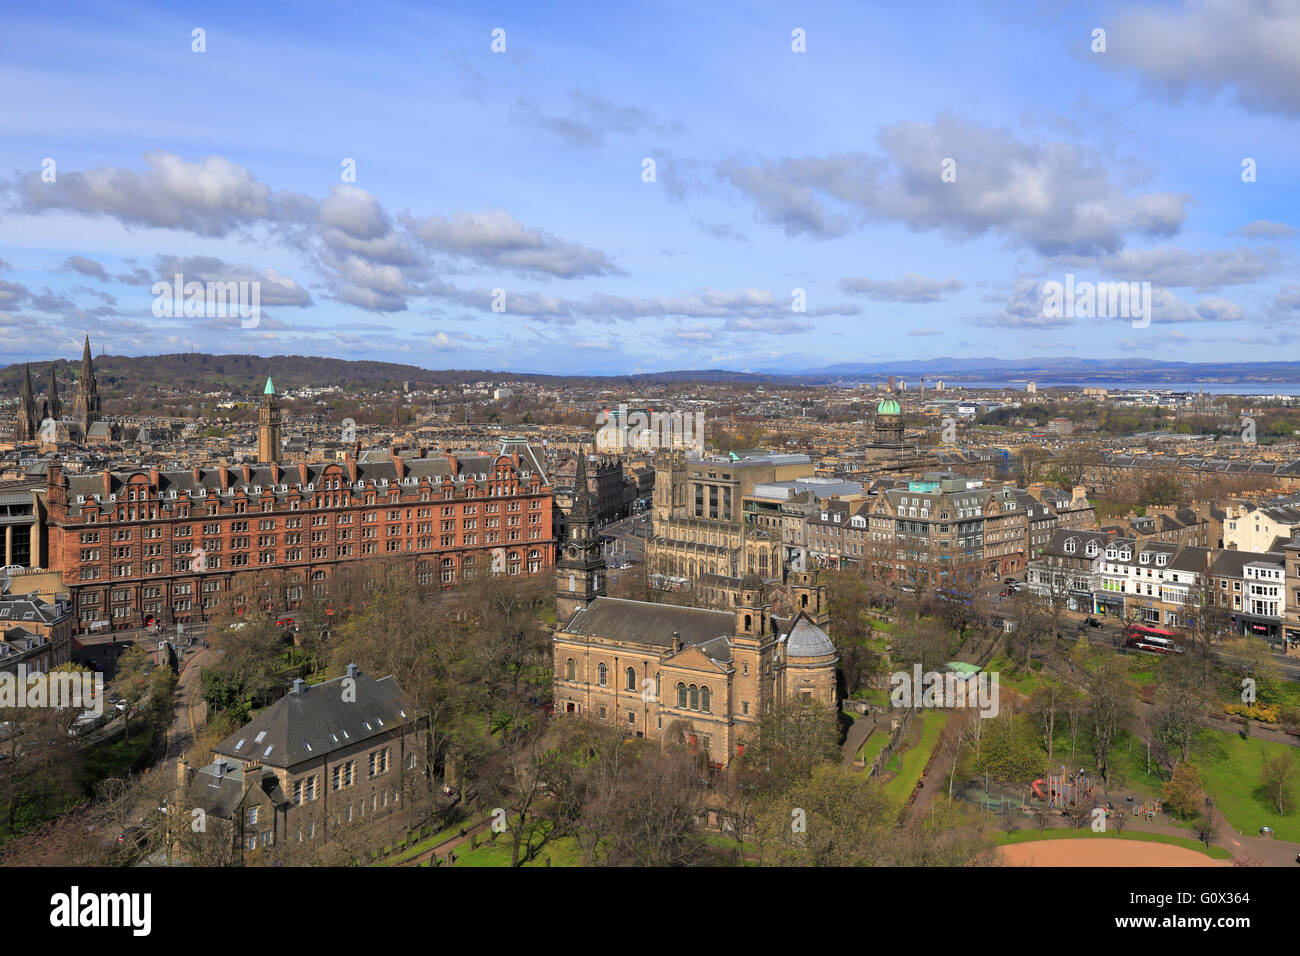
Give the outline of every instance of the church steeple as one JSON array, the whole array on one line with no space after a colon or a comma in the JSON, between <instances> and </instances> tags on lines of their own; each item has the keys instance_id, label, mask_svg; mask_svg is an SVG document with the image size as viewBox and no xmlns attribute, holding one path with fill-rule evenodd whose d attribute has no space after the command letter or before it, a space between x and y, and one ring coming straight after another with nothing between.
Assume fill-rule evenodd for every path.
<instances>
[{"instance_id":1,"label":"church steeple","mask_svg":"<svg viewBox=\"0 0 1300 956\"><path fill-rule=\"evenodd\" d=\"M80 377L74 397L72 417L74 421L81 425L83 437L88 433L90 425L101 420L101 408L88 335L87 334L84 345Z\"/></svg>"},{"instance_id":2,"label":"church steeple","mask_svg":"<svg viewBox=\"0 0 1300 956\"><path fill-rule=\"evenodd\" d=\"M577 611L585 607L594 599L605 594L606 584L606 567L597 526L597 517L595 503L588 486L585 449L579 446L571 505L568 519L566 541L556 568L557 600L557 622L567 623Z\"/></svg>"},{"instance_id":3,"label":"church steeple","mask_svg":"<svg viewBox=\"0 0 1300 956\"><path fill-rule=\"evenodd\" d=\"M50 367L48 393L46 401L47 405L48 417L57 421L62 418L62 409L60 400L58 394L58 386L53 362Z\"/></svg>"},{"instance_id":4,"label":"church steeple","mask_svg":"<svg viewBox=\"0 0 1300 956\"><path fill-rule=\"evenodd\" d=\"M26 364L23 384L16 413L15 426L15 439L19 442L34 441L40 424L38 418L30 372L30 366Z\"/></svg>"}]
</instances>

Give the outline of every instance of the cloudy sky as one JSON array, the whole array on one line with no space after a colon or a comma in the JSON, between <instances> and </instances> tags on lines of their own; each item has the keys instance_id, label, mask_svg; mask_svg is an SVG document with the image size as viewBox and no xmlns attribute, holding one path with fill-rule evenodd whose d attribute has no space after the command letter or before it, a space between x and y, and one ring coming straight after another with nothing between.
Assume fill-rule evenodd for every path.
<instances>
[{"instance_id":1,"label":"cloudy sky","mask_svg":"<svg viewBox=\"0 0 1300 956\"><path fill-rule=\"evenodd\" d=\"M353 4L315 0L299 5L226 2L194 15L170 3L10 5L0 46L0 362L76 357L87 332L97 353L227 352L387 359L424 366L588 373L706 368L799 370L840 362L956 356L1143 356L1192 361L1293 357L1300 314L1300 0L1204 0L1063 6L1046 3L789 4L612 3ZM1148 328L1124 319L1043 317L1043 282L1077 280L1150 282L1155 309ZM180 273L186 281L260 281L261 318L156 316L154 283Z\"/></svg>"}]
</instances>

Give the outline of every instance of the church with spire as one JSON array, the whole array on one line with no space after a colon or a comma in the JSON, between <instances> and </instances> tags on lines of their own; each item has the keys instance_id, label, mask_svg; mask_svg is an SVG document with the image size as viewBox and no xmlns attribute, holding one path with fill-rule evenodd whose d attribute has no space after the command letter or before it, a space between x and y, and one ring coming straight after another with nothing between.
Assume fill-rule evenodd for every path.
<instances>
[{"instance_id":1,"label":"church with spire","mask_svg":"<svg viewBox=\"0 0 1300 956\"><path fill-rule=\"evenodd\" d=\"M26 368L11 433L14 442L18 444L72 442L81 444L120 440L121 428L104 420L88 335L84 343L82 359L70 413L67 417L60 397L56 364L51 363L45 392L38 402L33 385L30 364Z\"/></svg>"},{"instance_id":2,"label":"church with spire","mask_svg":"<svg viewBox=\"0 0 1300 956\"><path fill-rule=\"evenodd\" d=\"M556 630L553 636L554 700L557 715L584 715L620 726L629 737L682 740L703 764L722 769L756 738L760 717L779 702L810 701L833 710L838 707L838 653L830 637L826 592L813 572L794 572L788 584L796 611L788 618L775 617L764 580L752 573L744 577L732 611L714 610L608 597L606 593L606 569L593 505L586 481L585 454L579 453L572 510L556 567Z\"/></svg>"}]
</instances>

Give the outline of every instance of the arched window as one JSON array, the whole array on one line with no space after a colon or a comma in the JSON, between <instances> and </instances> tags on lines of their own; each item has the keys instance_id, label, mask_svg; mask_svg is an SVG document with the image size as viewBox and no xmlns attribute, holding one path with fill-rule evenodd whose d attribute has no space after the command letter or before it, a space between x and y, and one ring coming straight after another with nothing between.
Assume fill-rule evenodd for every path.
<instances>
[{"instance_id":1,"label":"arched window","mask_svg":"<svg viewBox=\"0 0 1300 956\"><path fill-rule=\"evenodd\" d=\"M701 689L701 710L706 713L711 712L711 694L710 689L706 686Z\"/></svg>"},{"instance_id":2,"label":"arched window","mask_svg":"<svg viewBox=\"0 0 1300 956\"><path fill-rule=\"evenodd\" d=\"M602 663L598 665L598 684L603 687L607 685L607 669L606 664Z\"/></svg>"},{"instance_id":3,"label":"arched window","mask_svg":"<svg viewBox=\"0 0 1300 956\"><path fill-rule=\"evenodd\" d=\"M694 710L699 710L699 691L697 686L692 684L689 688L689 709Z\"/></svg>"},{"instance_id":4,"label":"arched window","mask_svg":"<svg viewBox=\"0 0 1300 956\"><path fill-rule=\"evenodd\" d=\"M576 681L576 665L574 659L571 658L566 661L566 679L569 681Z\"/></svg>"},{"instance_id":5,"label":"arched window","mask_svg":"<svg viewBox=\"0 0 1300 956\"><path fill-rule=\"evenodd\" d=\"M678 708L685 709L687 708L687 689L685 683L679 683L677 686L677 704Z\"/></svg>"},{"instance_id":6,"label":"arched window","mask_svg":"<svg viewBox=\"0 0 1300 956\"><path fill-rule=\"evenodd\" d=\"M626 670L626 690L633 691L637 690L635 669L629 666Z\"/></svg>"}]
</instances>

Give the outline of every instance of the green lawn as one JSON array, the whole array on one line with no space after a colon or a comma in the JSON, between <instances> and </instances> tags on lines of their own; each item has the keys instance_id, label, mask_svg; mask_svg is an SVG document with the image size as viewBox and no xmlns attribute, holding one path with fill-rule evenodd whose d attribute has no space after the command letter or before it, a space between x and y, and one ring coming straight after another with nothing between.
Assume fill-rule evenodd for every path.
<instances>
[{"instance_id":1,"label":"green lawn","mask_svg":"<svg viewBox=\"0 0 1300 956\"><path fill-rule=\"evenodd\" d=\"M874 630L889 633L893 632L897 629L897 625L892 622L880 619L869 617L865 617L864 622Z\"/></svg>"},{"instance_id":2,"label":"green lawn","mask_svg":"<svg viewBox=\"0 0 1300 956\"><path fill-rule=\"evenodd\" d=\"M902 804L914 789L936 746L941 732L948 719L948 714L937 710L924 710L918 718L921 722L919 740L900 754L891 759L891 764L898 759L898 768L895 777L883 785L884 792ZM916 734L914 725L908 734Z\"/></svg>"},{"instance_id":3,"label":"green lawn","mask_svg":"<svg viewBox=\"0 0 1300 956\"><path fill-rule=\"evenodd\" d=\"M409 846L402 852L376 864L380 866L387 866L398 865L424 852L457 835L462 828L468 829L474 825L476 821L466 821L451 826L434 834L430 837Z\"/></svg>"},{"instance_id":4,"label":"green lawn","mask_svg":"<svg viewBox=\"0 0 1300 956\"><path fill-rule=\"evenodd\" d=\"M1289 749L1286 745L1256 738L1242 739L1239 734L1203 728L1196 736L1192 750L1192 762L1198 767L1203 787L1214 799L1217 807L1233 826L1245 836L1257 836L1260 826L1271 826L1277 839L1300 842L1300 812L1293 812L1287 816L1280 816L1261 790L1261 771L1265 757ZM1300 784L1295 789L1300 794Z\"/></svg>"},{"instance_id":5,"label":"green lawn","mask_svg":"<svg viewBox=\"0 0 1300 956\"><path fill-rule=\"evenodd\" d=\"M509 834L500 834L494 845L483 840L477 848L471 849L464 845L456 850L455 867L510 867L512 844ZM582 853L575 837L564 837L553 840L548 839L534 854L534 858L522 865L530 867L544 867L549 856L552 866L577 867L584 865Z\"/></svg>"},{"instance_id":6,"label":"green lawn","mask_svg":"<svg viewBox=\"0 0 1300 956\"><path fill-rule=\"evenodd\" d=\"M1215 859L1231 859L1231 852L1214 845L1207 851L1203 844L1194 840L1171 835L1128 830L1122 834L1109 830L1103 833L1094 832L1086 826L1077 831L1069 828L1046 829L1041 834L1036 827L1019 829L1010 834L1001 831L995 835L995 841L999 846L1054 839L1119 839L1168 844L1194 850Z\"/></svg>"},{"instance_id":7,"label":"green lawn","mask_svg":"<svg viewBox=\"0 0 1300 956\"><path fill-rule=\"evenodd\" d=\"M999 686L1009 687L1022 694L1028 696L1044 684L1044 679L1032 671L1019 671L1005 655L997 655L990 660L983 670L989 674L997 673L999 677Z\"/></svg>"},{"instance_id":8,"label":"green lawn","mask_svg":"<svg viewBox=\"0 0 1300 956\"><path fill-rule=\"evenodd\" d=\"M858 757L864 761L864 765L868 770L876 758L884 748L888 741L889 733L882 728L876 728L868 737L859 750Z\"/></svg>"}]
</instances>

